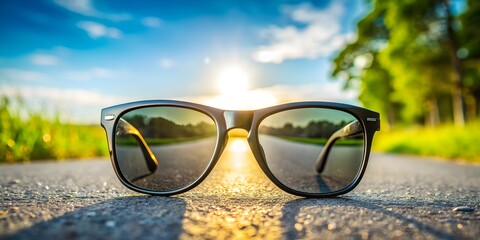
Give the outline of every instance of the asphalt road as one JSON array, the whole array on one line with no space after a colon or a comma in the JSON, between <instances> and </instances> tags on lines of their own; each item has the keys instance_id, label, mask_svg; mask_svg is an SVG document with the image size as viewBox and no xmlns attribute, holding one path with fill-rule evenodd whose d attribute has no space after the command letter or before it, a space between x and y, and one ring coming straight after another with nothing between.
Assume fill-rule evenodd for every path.
<instances>
[{"instance_id":1,"label":"asphalt road","mask_svg":"<svg viewBox=\"0 0 480 240\"><path fill-rule=\"evenodd\" d=\"M152 197L132 192L121 185L114 174L110 162L104 159L95 160L36 163L25 165L0 165L0 239L134 239L247 238L270 239L322 239L326 238L381 239L389 238L408 239L477 239L480 234L480 167L409 157L375 154L371 158L364 179L354 191L337 198L309 199L289 195L272 184L261 171L242 140L233 140L229 145L210 176L198 187L184 194L172 197Z\"/></svg>"},{"instance_id":2,"label":"asphalt road","mask_svg":"<svg viewBox=\"0 0 480 240\"><path fill-rule=\"evenodd\" d=\"M145 158L142 152L138 146L117 146L116 150L119 164L121 170L126 176L126 178L136 186L147 189L167 191L181 188L195 181L204 171L208 166L216 144L216 139L214 137L204 139L173 144L151 146L151 150L156 157L159 165L153 173L148 170Z\"/></svg>"},{"instance_id":3,"label":"asphalt road","mask_svg":"<svg viewBox=\"0 0 480 240\"><path fill-rule=\"evenodd\" d=\"M276 178L289 187L299 191L315 193L324 192L330 192L340 190L349 185L354 179L361 166L361 162L363 154L363 146L339 146L335 145L331 150L324 171L319 175L315 168L316 162L319 157L323 147L319 145L300 143L265 135L260 135L260 143L264 149L266 161L269 168Z\"/></svg>"},{"instance_id":4,"label":"asphalt road","mask_svg":"<svg viewBox=\"0 0 480 240\"><path fill-rule=\"evenodd\" d=\"M260 140L268 165L275 177L287 186L296 190L313 193L336 191L342 189L353 181L361 166L361 161L363 153L363 146L336 146L332 148L324 171L319 175L315 169L316 161L323 147L319 145L300 143L261 134ZM209 165L210 159L215 148L215 138L208 138L199 140L163 145L151 146L151 150L158 162L158 166L152 173L148 168L147 162L151 160L145 158L144 154L138 146L120 145L116 147L118 161L120 169L126 178L136 186L147 189L167 191L181 188L188 185L198 179ZM246 143L237 139L234 145ZM242 146L242 152L248 151L248 146ZM239 158L239 162L244 161Z\"/></svg>"}]
</instances>

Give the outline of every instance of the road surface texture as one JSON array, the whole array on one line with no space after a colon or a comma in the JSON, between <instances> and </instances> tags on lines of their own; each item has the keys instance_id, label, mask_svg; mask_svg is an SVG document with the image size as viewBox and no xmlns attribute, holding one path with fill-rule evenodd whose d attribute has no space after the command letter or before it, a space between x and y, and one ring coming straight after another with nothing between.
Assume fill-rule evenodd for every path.
<instances>
[{"instance_id":1,"label":"road surface texture","mask_svg":"<svg viewBox=\"0 0 480 240\"><path fill-rule=\"evenodd\" d=\"M354 191L336 198L307 199L288 194L277 188L261 171L243 140L232 139L210 176L198 187L186 193L171 197L153 197L133 192L122 186L114 174L110 161L103 159L96 160L34 163L27 165L0 165L0 239L202 239L206 238L261 239L425 239L478 239L480 235L480 167L417 158L378 154L372 154L365 176L360 184Z\"/></svg>"}]
</instances>

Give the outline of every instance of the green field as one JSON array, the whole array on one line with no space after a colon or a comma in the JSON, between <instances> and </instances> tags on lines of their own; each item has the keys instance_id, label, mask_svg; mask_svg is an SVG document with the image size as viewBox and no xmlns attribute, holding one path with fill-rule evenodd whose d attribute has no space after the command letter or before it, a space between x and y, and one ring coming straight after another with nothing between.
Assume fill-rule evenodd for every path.
<instances>
[{"instance_id":1,"label":"green field","mask_svg":"<svg viewBox=\"0 0 480 240\"><path fill-rule=\"evenodd\" d=\"M290 137L280 137L280 138L291 141L303 143L318 145L325 145L328 139L320 138L310 138ZM335 142L335 145L346 146L352 146L361 145L363 142L363 140L355 139L340 139Z\"/></svg>"},{"instance_id":2,"label":"green field","mask_svg":"<svg viewBox=\"0 0 480 240\"><path fill-rule=\"evenodd\" d=\"M373 150L379 152L385 152L438 157L452 160L472 162L480 162L480 121L469 123L463 128L450 125L445 125L433 128L420 127L416 127L401 129L390 131L381 131L376 134L373 146Z\"/></svg>"},{"instance_id":3,"label":"green field","mask_svg":"<svg viewBox=\"0 0 480 240\"><path fill-rule=\"evenodd\" d=\"M12 100L4 97L0 99L0 162L26 162L39 159L57 159L86 158L100 156L108 156L108 152L104 130L98 125L82 125L63 122L58 116L51 119L43 115L41 111L35 111L30 108L20 99Z\"/></svg>"},{"instance_id":4,"label":"green field","mask_svg":"<svg viewBox=\"0 0 480 240\"><path fill-rule=\"evenodd\" d=\"M165 145L179 143L193 141L201 139L203 139L206 137L192 137L190 138L149 138L145 139L146 143L151 146ZM123 145L132 146L138 145L138 142L133 138L124 138L122 139L118 139L114 142L117 144Z\"/></svg>"}]
</instances>

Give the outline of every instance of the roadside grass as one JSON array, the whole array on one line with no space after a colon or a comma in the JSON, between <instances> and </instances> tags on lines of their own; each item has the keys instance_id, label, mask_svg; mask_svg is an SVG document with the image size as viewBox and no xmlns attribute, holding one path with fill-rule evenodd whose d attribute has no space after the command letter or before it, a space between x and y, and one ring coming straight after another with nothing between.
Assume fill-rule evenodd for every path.
<instances>
[{"instance_id":1,"label":"roadside grass","mask_svg":"<svg viewBox=\"0 0 480 240\"><path fill-rule=\"evenodd\" d=\"M100 126L90 125L81 125L62 122L58 116L51 119L43 115L41 111L34 110L28 107L26 103L21 99L10 99L6 97L0 97L0 163L5 162L28 162L32 160L45 159L57 159L84 158L100 156L108 156L107 146L104 131Z\"/></svg>"},{"instance_id":2,"label":"roadside grass","mask_svg":"<svg viewBox=\"0 0 480 240\"><path fill-rule=\"evenodd\" d=\"M279 138L284 139L290 141L304 143L318 145L325 145L328 140L329 139L319 138L310 138L290 137L281 137ZM363 140L355 139L340 139L335 142L335 145L348 146L355 146L363 144Z\"/></svg>"},{"instance_id":3,"label":"roadside grass","mask_svg":"<svg viewBox=\"0 0 480 240\"><path fill-rule=\"evenodd\" d=\"M192 137L188 138L146 138L145 140L148 145L156 146L160 145L164 145L180 143L194 141L202 139L204 139L207 137ZM126 138L122 139L117 139L114 144L119 144L129 146L137 146L138 144L137 140L133 138ZM214 137L216 136L211 136Z\"/></svg>"},{"instance_id":4,"label":"roadside grass","mask_svg":"<svg viewBox=\"0 0 480 240\"><path fill-rule=\"evenodd\" d=\"M453 161L480 162L480 121L468 123L463 129L452 125L445 125L433 128L417 127L408 128L389 131L379 131L375 136L373 144L373 151L382 152L406 154L437 157L448 159Z\"/></svg>"}]
</instances>

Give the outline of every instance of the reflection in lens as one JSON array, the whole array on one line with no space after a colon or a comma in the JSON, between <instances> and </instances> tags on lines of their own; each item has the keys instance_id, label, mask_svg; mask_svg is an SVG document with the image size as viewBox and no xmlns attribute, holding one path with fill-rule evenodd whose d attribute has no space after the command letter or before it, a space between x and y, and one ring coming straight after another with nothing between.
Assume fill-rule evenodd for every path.
<instances>
[{"instance_id":1,"label":"reflection in lens","mask_svg":"<svg viewBox=\"0 0 480 240\"><path fill-rule=\"evenodd\" d=\"M264 152L268 168L275 177L287 187L304 193L327 193L341 190L351 184L362 167L364 144L364 129L353 115L339 110L319 108L299 108L276 113L264 119L259 126L259 140ZM317 167L322 160L324 164L319 172ZM328 153L323 160L321 156L323 150Z\"/></svg>"},{"instance_id":2,"label":"reflection in lens","mask_svg":"<svg viewBox=\"0 0 480 240\"><path fill-rule=\"evenodd\" d=\"M216 131L215 122L205 114L191 109L176 107L147 107L130 111L122 115L117 123L115 131L115 148L116 158L122 175L134 186L153 191L171 191L183 188L197 180L208 167L216 146Z\"/></svg>"}]
</instances>

